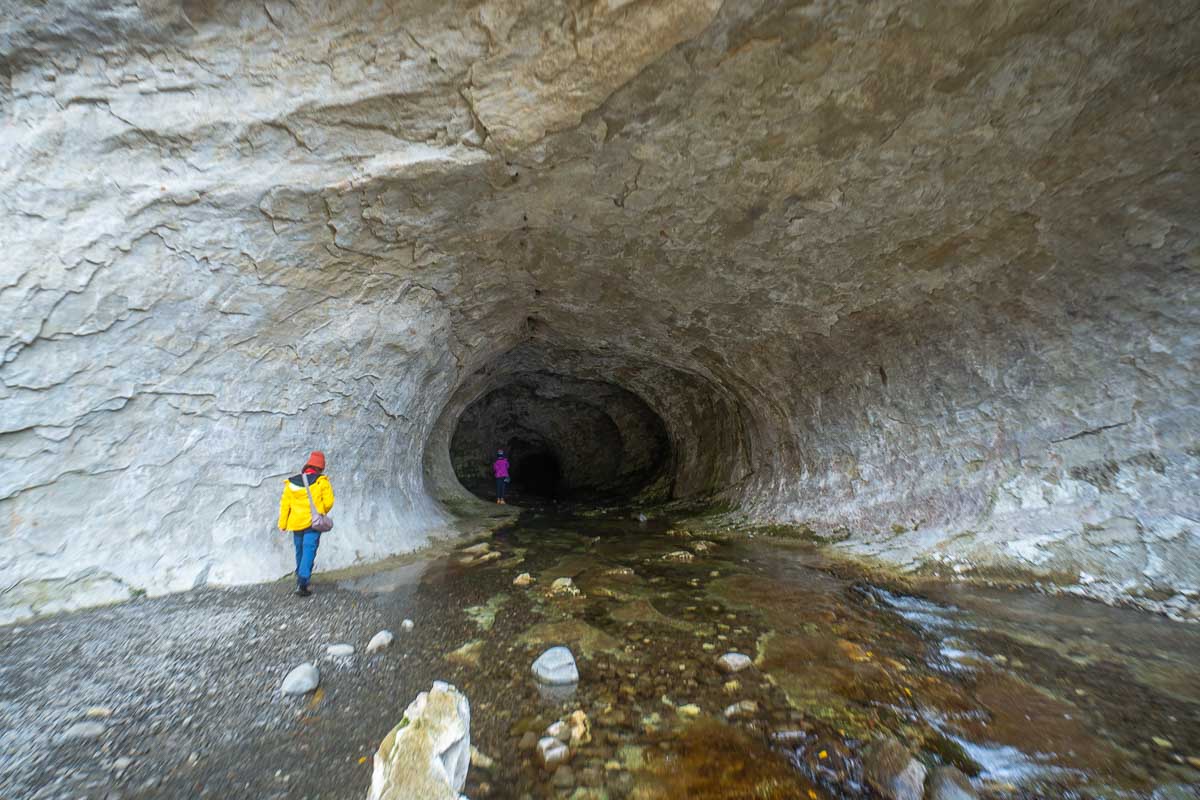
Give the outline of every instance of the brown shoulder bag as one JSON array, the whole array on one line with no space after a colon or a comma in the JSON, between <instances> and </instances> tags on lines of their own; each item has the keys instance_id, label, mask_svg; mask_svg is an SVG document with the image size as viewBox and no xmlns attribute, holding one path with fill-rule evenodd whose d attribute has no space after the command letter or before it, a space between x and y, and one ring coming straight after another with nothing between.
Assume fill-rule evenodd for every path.
<instances>
[{"instance_id":1,"label":"brown shoulder bag","mask_svg":"<svg viewBox=\"0 0 1200 800\"><path fill-rule=\"evenodd\" d=\"M307 474L302 472L302 477L310 505L310 509L312 517L311 528L314 530L322 533L331 530L333 526L333 521L328 515L318 513L313 498L309 484Z\"/></svg>"}]
</instances>

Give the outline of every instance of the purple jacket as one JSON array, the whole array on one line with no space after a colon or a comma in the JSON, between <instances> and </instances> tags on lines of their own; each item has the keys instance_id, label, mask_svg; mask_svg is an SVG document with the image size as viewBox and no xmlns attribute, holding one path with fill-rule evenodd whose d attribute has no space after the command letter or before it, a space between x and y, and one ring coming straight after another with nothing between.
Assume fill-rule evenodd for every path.
<instances>
[{"instance_id":1,"label":"purple jacket","mask_svg":"<svg viewBox=\"0 0 1200 800\"><path fill-rule=\"evenodd\" d=\"M494 462L493 467L495 478L509 478L509 463L507 458L501 457Z\"/></svg>"}]
</instances>

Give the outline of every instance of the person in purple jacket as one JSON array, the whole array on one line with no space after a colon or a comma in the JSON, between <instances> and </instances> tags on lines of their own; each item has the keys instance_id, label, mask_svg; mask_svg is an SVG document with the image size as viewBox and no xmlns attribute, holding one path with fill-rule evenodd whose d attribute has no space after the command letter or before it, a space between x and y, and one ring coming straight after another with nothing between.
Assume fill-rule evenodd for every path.
<instances>
[{"instance_id":1,"label":"person in purple jacket","mask_svg":"<svg viewBox=\"0 0 1200 800\"><path fill-rule=\"evenodd\" d=\"M497 504L504 505L506 504L505 498L507 486L510 480L509 469L509 462L504 450L501 449L497 451L497 457L493 464L493 470L496 483L496 500Z\"/></svg>"}]
</instances>

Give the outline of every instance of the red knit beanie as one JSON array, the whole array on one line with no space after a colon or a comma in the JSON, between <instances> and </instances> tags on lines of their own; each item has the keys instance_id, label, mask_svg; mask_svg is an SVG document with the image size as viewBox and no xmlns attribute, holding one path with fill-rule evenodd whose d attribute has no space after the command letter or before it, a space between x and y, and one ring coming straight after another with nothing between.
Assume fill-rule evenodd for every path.
<instances>
[{"instance_id":1,"label":"red knit beanie","mask_svg":"<svg viewBox=\"0 0 1200 800\"><path fill-rule=\"evenodd\" d=\"M325 457L323 451L313 451L310 455L306 463L306 467L311 466L323 471L325 467Z\"/></svg>"}]
</instances>

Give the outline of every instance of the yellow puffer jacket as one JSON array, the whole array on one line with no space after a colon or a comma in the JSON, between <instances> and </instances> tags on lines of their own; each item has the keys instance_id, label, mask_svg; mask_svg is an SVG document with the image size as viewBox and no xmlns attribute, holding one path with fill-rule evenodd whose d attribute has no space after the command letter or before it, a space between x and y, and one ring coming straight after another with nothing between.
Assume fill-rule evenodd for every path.
<instances>
[{"instance_id":1,"label":"yellow puffer jacket","mask_svg":"<svg viewBox=\"0 0 1200 800\"><path fill-rule=\"evenodd\" d=\"M285 481L280 503L279 528L288 531L304 531L312 525L312 516L306 491L302 480L297 476ZM331 510L334 504L334 495L330 481L326 476L320 475L313 483L310 477L310 487L314 503L319 513L326 514Z\"/></svg>"}]
</instances>

